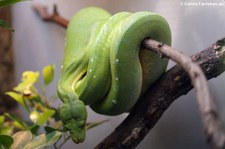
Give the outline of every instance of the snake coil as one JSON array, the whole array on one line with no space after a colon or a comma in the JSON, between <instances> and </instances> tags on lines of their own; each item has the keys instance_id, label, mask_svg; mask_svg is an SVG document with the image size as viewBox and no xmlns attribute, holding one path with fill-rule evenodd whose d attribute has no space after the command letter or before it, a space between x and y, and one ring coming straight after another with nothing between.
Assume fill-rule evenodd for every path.
<instances>
[{"instance_id":1,"label":"snake coil","mask_svg":"<svg viewBox=\"0 0 225 149\"><path fill-rule=\"evenodd\" d=\"M58 95L64 103L60 110L60 116L66 128L70 131L72 140L77 143L82 142L85 137L85 126L87 115L85 105L90 105L91 108L98 113L106 115L117 115L129 111L136 102L140 95L155 81L159 78L161 74L165 71L168 61L167 59L161 59L158 55L146 50L140 48L141 44L144 39L149 38L171 45L171 34L169 26L166 20L158 14L144 11L135 13L123 12L118 13L112 16L106 11L102 9L94 7L90 7L81 10L73 16L69 24L66 35L64 59L61 71L60 79L58 85Z\"/></svg>"}]
</instances>

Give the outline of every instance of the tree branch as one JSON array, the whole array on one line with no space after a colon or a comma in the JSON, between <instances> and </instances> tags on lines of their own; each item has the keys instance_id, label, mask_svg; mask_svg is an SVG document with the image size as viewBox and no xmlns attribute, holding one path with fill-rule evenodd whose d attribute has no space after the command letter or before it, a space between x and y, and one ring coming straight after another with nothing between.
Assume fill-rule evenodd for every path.
<instances>
[{"instance_id":1,"label":"tree branch","mask_svg":"<svg viewBox=\"0 0 225 149\"><path fill-rule=\"evenodd\" d=\"M209 91L206 78L201 69L197 64L193 62L191 58L168 46L153 40L146 40L142 43L145 47L145 48L159 52L164 56L174 61L180 65L189 75L191 79L192 84L194 87L196 91L197 95L197 100L199 105L199 109L202 117L204 127L208 142L209 142L212 148L225 148L225 134L220 123L220 121L218 117L218 113L216 109L216 107L212 98L210 94L209 95ZM216 48L221 48L221 46L220 46Z\"/></svg>"},{"instance_id":2,"label":"tree branch","mask_svg":"<svg viewBox=\"0 0 225 149\"><path fill-rule=\"evenodd\" d=\"M57 24L65 28L69 25L68 24L69 21L59 15L57 7L57 5L54 5L53 13L51 14L49 14L46 7L40 4L35 4L33 7L34 11L41 17L39 18L43 18L41 19L48 22L58 23Z\"/></svg>"},{"instance_id":3,"label":"tree branch","mask_svg":"<svg viewBox=\"0 0 225 149\"><path fill-rule=\"evenodd\" d=\"M154 126L166 110L174 100L190 91L192 88L192 84L196 89L197 95L197 99L207 139L211 147L220 149L225 148L225 135L223 130L213 101L210 96L207 84L206 79L203 73L204 72L207 78L210 79L219 75L225 71L225 64L222 62L225 57L225 38L221 39L208 48L192 56L192 60L187 56L168 46L153 40L147 39L142 44L144 48L158 53L163 56L171 59L179 64L175 66L165 73L141 98L132 110L129 115L111 134L95 147L96 149L107 148L135 148L142 140L145 136ZM34 7L43 19L57 23L66 28L68 24L68 21L58 15L56 7L52 16L46 13L46 8L42 6ZM59 18L60 21L54 18ZM197 64L193 63L194 60Z\"/></svg>"},{"instance_id":4,"label":"tree branch","mask_svg":"<svg viewBox=\"0 0 225 149\"><path fill-rule=\"evenodd\" d=\"M102 142L96 146L96 149L111 148L135 148L142 140L145 136L154 126L158 121L162 115L170 105L176 99L181 96L189 92L192 88L189 76L178 64L164 74L146 93L139 101L132 110L127 118L106 138ZM210 95L206 95L203 99L199 98L198 102L200 106L200 109L208 141L213 148L224 148L225 137L216 111L214 105L210 99L209 100ZM225 66L223 60L225 57L225 43L224 45L225 38L224 38L203 51L192 56L193 61L200 65L208 79L216 77L225 71ZM146 40L143 45L149 49L154 49L154 48L164 56L169 57L173 57L175 61L181 63L190 73L194 73L191 76L198 80L199 74L196 75L195 70L195 65L193 69L188 62L189 60L185 62L179 62L180 61L184 61L179 58L179 54L175 54L170 47L161 44L156 41L150 40ZM193 84L202 87L204 86L199 81L193 82ZM204 88L204 93L208 94ZM223 45L221 45L221 41L223 41ZM189 67L192 71L190 72ZM163 52L161 51L163 48ZM202 77L200 80L202 81Z\"/></svg>"}]
</instances>

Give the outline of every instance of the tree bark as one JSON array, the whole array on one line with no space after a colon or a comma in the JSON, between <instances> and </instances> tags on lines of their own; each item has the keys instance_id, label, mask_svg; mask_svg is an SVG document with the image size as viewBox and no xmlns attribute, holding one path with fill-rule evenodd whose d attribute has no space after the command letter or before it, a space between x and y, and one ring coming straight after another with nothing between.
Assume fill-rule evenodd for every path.
<instances>
[{"instance_id":1,"label":"tree bark","mask_svg":"<svg viewBox=\"0 0 225 149\"><path fill-rule=\"evenodd\" d=\"M116 149L123 148L121 149L135 148L144 138L155 125L170 105L179 97L183 95L188 93L193 87L190 79L188 75L180 65L176 65L165 73L153 86L149 88L144 96L138 102L133 108L127 118L107 137L94 148L97 149L103 149L105 148ZM202 69L208 80L218 76L225 71L225 66L223 61L225 57L225 37L204 50L200 52L195 54L191 57L193 61L199 65ZM209 122L207 127L209 128L206 133L209 144L213 144L217 148L223 149L225 145L224 135L223 131L220 131L220 124L217 123L218 119L217 114L211 117L212 113L209 118L207 113L206 116L208 117L203 117L204 123ZM212 138L218 138L219 144L215 145ZM214 119L215 121L211 121Z\"/></svg>"},{"instance_id":2,"label":"tree bark","mask_svg":"<svg viewBox=\"0 0 225 149\"><path fill-rule=\"evenodd\" d=\"M9 97L5 95L5 92L11 90L13 86L14 78L14 66L12 44L12 32L0 27L0 114L1 114L7 111L11 111L15 109L17 105L16 102ZM2 7L4 8L0 8L0 19L6 20L5 21L9 24L11 24L12 23L11 18L11 8L9 7Z\"/></svg>"}]
</instances>

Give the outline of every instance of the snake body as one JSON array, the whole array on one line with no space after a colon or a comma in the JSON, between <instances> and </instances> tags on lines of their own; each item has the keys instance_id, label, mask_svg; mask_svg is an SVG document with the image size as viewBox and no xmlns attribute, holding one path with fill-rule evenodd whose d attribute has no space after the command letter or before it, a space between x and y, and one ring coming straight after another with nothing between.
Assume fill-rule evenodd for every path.
<instances>
[{"instance_id":1,"label":"snake body","mask_svg":"<svg viewBox=\"0 0 225 149\"><path fill-rule=\"evenodd\" d=\"M75 14L69 23L66 35L64 59L61 71L60 79L58 85L58 95L64 103L60 109L60 117L66 128L70 130L71 136L74 142L78 143L83 141L85 137L85 126L87 115L85 105L90 105L91 108L98 113L106 115L117 115L129 111L136 102L140 96L150 85L156 81L165 70L169 60L160 58L157 54L140 48L143 40L149 38L171 45L171 34L169 26L166 20L158 14L144 11L135 13L123 12L118 13L112 16L106 11L100 8L90 7L81 10Z\"/></svg>"}]
</instances>

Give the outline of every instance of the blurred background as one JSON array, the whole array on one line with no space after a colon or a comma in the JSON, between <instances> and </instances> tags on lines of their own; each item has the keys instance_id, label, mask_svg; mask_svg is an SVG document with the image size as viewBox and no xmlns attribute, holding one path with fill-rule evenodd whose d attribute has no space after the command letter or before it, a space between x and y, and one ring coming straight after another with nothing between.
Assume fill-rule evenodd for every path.
<instances>
[{"instance_id":1,"label":"blurred background","mask_svg":"<svg viewBox=\"0 0 225 149\"><path fill-rule=\"evenodd\" d=\"M32 5L36 3L40 3L48 7L48 11L52 13L53 4L57 4L59 12L64 18L69 19L78 11L82 8L90 6L95 6L103 8L107 10L113 14L120 11L128 11L133 12L145 10L155 12L165 17L170 25L172 33L172 46L188 55L191 55L207 47L219 39L225 36L225 0L189 0L185 1L181 0L141 0L137 1L133 0L75 0L68 0L64 1L54 0L35 0L15 4L12 8L13 26L16 31L13 34L13 44L15 63L15 71L16 83L20 82L22 72L28 70L41 71L44 66L51 64L55 64L56 68L56 76L55 80L48 89L48 95L56 94L56 87L63 55L65 33L65 29L53 23L47 23L42 21L32 9ZM204 136L204 134L195 98L195 91L191 92L175 101L170 107L148 135L137 148L142 149L150 148L157 149L208 149ZM88 148L92 148L115 129L115 128L126 116L126 114L114 117L106 117L92 112L89 108L88 121L110 119L110 121L102 125L87 131L87 137L84 143L77 145L70 141L63 146L63 148L75 148L79 149ZM217 78L209 81L210 88L219 106L221 113L224 113L225 101L224 102L225 92L222 91L225 89L225 73ZM202 2L212 2L223 3L223 6L205 6L201 5L195 6L186 2L191 2L195 3ZM62 103L58 100L55 106ZM170 62L169 67L175 65Z\"/></svg>"}]
</instances>

